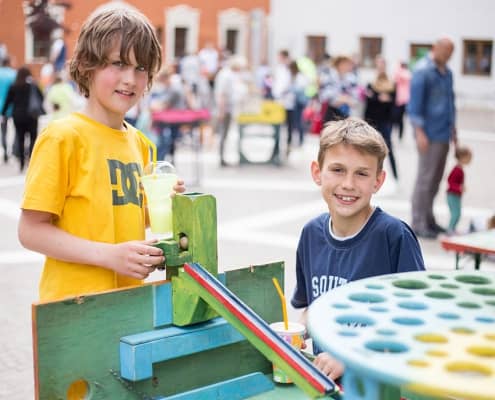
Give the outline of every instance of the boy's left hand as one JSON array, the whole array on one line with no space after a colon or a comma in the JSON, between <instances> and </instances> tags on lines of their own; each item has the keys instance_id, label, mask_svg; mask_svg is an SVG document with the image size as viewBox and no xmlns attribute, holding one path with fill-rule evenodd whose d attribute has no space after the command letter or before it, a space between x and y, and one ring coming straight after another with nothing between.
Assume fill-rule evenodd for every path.
<instances>
[{"instance_id":1,"label":"boy's left hand","mask_svg":"<svg viewBox=\"0 0 495 400\"><path fill-rule=\"evenodd\" d=\"M173 188L173 189L175 192L176 193L181 193L185 192L186 188L183 180L179 179L178 179L176 184Z\"/></svg>"}]
</instances>

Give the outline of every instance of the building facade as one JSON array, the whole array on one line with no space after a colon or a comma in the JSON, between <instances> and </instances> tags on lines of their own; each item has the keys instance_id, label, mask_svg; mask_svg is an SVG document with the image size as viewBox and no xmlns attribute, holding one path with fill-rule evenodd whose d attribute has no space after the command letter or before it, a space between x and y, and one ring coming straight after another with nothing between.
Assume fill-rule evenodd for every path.
<instances>
[{"instance_id":1,"label":"building facade","mask_svg":"<svg viewBox=\"0 0 495 400\"><path fill-rule=\"evenodd\" d=\"M47 14L65 28L63 35L70 58L82 23L96 8L113 3L124 3L138 9L148 17L156 29L163 48L165 62L169 62L186 54L199 51L208 41L219 49L227 49L232 53L245 56L252 65L257 65L267 54L267 23L269 11L269 0L217 0L209 2L198 0L181 1L167 0L132 0L124 1L86 0L44 0L48 3ZM46 33L46 29L36 33L30 28L29 5L33 1L13 0L0 0L0 42L6 45L15 68L27 63L37 74L43 64L47 62L50 45L56 34L56 28ZM43 0L33 0L39 3Z\"/></svg>"},{"instance_id":2,"label":"building facade","mask_svg":"<svg viewBox=\"0 0 495 400\"><path fill-rule=\"evenodd\" d=\"M453 69L458 105L495 108L495 80L493 43L495 36L495 25L492 20L495 13L495 2L491 0L437 0L433 1L429 0L348 0L344 1L310 0L303 3L291 0L271 0L271 10L272 60L278 49L289 49L294 57L308 55L318 59L326 52L333 56L340 54L354 55L361 63L361 76L363 80L371 79L374 72L371 68L375 54L382 54L388 61L390 71L399 60L413 64L415 60L426 52L436 38L446 35L454 39L455 49L449 65Z\"/></svg>"}]
</instances>

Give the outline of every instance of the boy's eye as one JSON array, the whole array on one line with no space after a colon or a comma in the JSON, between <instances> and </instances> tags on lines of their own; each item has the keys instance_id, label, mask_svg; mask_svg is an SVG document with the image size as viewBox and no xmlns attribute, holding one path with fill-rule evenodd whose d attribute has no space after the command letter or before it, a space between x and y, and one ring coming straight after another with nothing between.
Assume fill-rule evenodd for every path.
<instances>
[{"instance_id":1,"label":"boy's eye","mask_svg":"<svg viewBox=\"0 0 495 400\"><path fill-rule=\"evenodd\" d=\"M136 69L137 71L142 72L147 72L146 68L143 66L137 66Z\"/></svg>"},{"instance_id":2,"label":"boy's eye","mask_svg":"<svg viewBox=\"0 0 495 400\"><path fill-rule=\"evenodd\" d=\"M124 63L123 62L119 60L120 61L116 61L112 62L112 65L120 68L124 66Z\"/></svg>"},{"instance_id":3,"label":"boy's eye","mask_svg":"<svg viewBox=\"0 0 495 400\"><path fill-rule=\"evenodd\" d=\"M368 176L368 173L364 171L358 171L358 175L362 176L366 176L364 177Z\"/></svg>"}]
</instances>

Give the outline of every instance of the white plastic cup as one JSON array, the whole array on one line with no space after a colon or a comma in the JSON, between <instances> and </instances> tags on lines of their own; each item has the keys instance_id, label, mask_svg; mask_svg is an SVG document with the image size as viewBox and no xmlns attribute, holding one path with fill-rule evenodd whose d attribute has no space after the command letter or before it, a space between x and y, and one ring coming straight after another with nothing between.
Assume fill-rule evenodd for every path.
<instances>
[{"instance_id":1,"label":"white plastic cup","mask_svg":"<svg viewBox=\"0 0 495 400\"><path fill-rule=\"evenodd\" d=\"M270 324L271 329L277 333L282 339L291 345L298 350L302 348L304 341L304 337L306 330L305 326L301 323L289 322L288 324L288 328L286 331L284 322L278 322ZM287 384L293 382L287 375L284 371L274 364L273 365L273 380L278 383L283 383Z\"/></svg>"},{"instance_id":2,"label":"white plastic cup","mask_svg":"<svg viewBox=\"0 0 495 400\"><path fill-rule=\"evenodd\" d=\"M147 202L151 232L155 234L169 234L173 232L172 213L172 200L171 196L174 187L178 180L175 169L171 163L164 161L159 161L155 163L150 163L145 169L144 174L141 178L141 182L143 186Z\"/></svg>"}]
</instances>

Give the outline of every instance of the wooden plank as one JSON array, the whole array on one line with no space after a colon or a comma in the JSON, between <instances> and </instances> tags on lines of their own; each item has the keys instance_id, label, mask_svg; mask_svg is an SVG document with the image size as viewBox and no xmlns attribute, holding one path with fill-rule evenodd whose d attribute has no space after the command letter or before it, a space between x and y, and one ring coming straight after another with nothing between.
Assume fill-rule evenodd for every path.
<instances>
[{"instance_id":1,"label":"wooden plank","mask_svg":"<svg viewBox=\"0 0 495 400\"><path fill-rule=\"evenodd\" d=\"M225 400L242 400L264 392L274 390L274 385L272 381L264 375L258 372L211 385L207 386L187 392L159 399L157 400L202 400L206 399Z\"/></svg>"},{"instance_id":2,"label":"wooden plank","mask_svg":"<svg viewBox=\"0 0 495 400\"><path fill-rule=\"evenodd\" d=\"M201 264L213 275L218 275L216 199L212 196L198 193L190 193L188 194L174 196L173 203L173 216L174 238L178 243L181 236L186 234L189 244L188 251L193 261ZM167 267L167 277L172 279L173 289L173 325L182 326L202 322L218 316L206 303L188 290L177 275L177 267Z\"/></svg>"},{"instance_id":3,"label":"wooden plank","mask_svg":"<svg viewBox=\"0 0 495 400\"><path fill-rule=\"evenodd\" d=\"M172 326L167 328L145 332L121 338L120 349L121 371L122 377L134 381L153 378L153 364L188 355L239 342L246 339L239 332L222 318L216 318L205 323L182 328Z\"/></svg>"}]
</instances>

